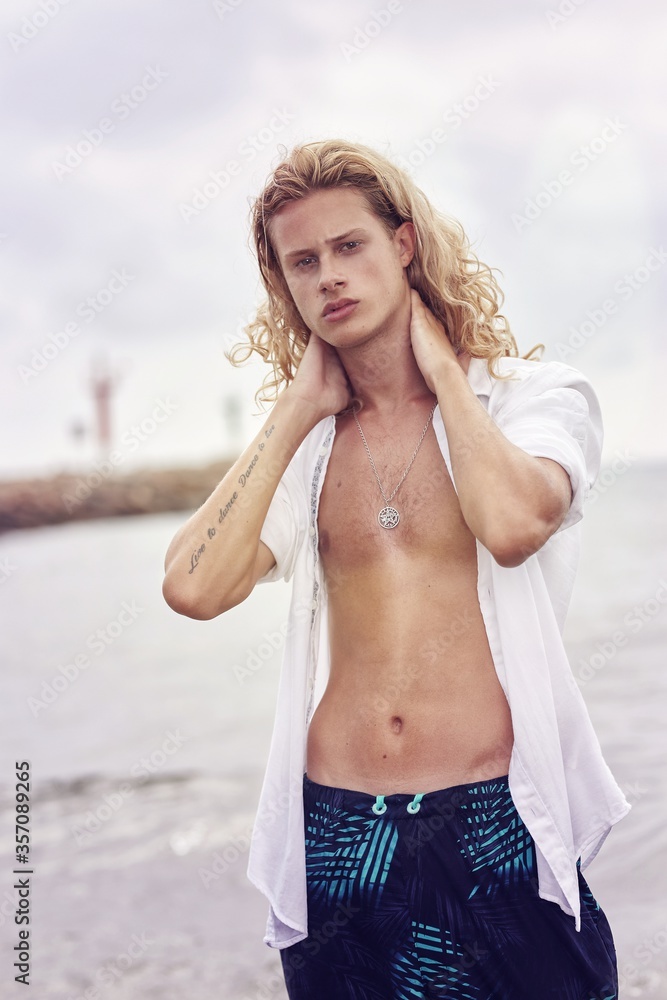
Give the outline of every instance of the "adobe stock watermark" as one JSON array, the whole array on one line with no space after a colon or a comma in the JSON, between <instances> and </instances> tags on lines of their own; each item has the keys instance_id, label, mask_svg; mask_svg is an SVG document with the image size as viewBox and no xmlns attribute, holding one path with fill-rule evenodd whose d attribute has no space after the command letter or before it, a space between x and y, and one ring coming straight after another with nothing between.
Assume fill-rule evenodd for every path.
<instances>
[{"instance_id":1,"label":"adobe stock watermark","mask_svg":"<svg viewBox=\"0 0 667 1000\"><path fill-rule=\"evenodd\" d=\"M13 564L8 556L4 556L0 558L0 585L4 584L13 574L17 570L17 566Z\"/></svg>"},{"instance_id":2,"label":"adobe stock watermark","mask_svg":"<svg viewBox=\"0 0 667 1000\"><path fill-rule=\"evenodd\" d=\"M631 954L632 960L623 964L619 969L618 980L620 995L625 996L625 990L634 988L632 995L639 996L647 995L656 996L660 994L652 992L652 987L658 987L663 980L657 972L648 969L656 957L667 948L667 923L662 922L648 937L644 937L633 949ZM644 994L647 987L651 992Z\"/></svg>"},{"instance_id":3,"label":"adobe stock watermark","mask_svg":"<svg viewBox=\"0 0 667 1000\"><path fill-rule=\"evenodd\" d=\"M61 160L53 160L51 166L55 176L60 181L73 173L104 141L106 137L115 131L119 123L126 121L137 108L144 104L148 97L168 78L168 73L158 67L147 66L142 79L129 90L125 91L115 98L110 107L110 113L113 117L104 116L90 129L83 129L80 140L67 146Z\"/></svg>"},{"instance_id":4,"label":"adobe stock watermark","mask_svg":"<svg viewBox=\"0 0 667 1000\"><path fill-rule=\"evenodd\" d=\"M115 449L103 460L94 462L92 470L86 474L78 477L73 491L60 495L68 514L85 502L99 486L114 475L117 468L126 460L127 456L137 451L179 407L168 396L166 400L158 398L150 414L123 432L120 441L122 450Z\"/></svg>"},{"instance_id":5,"label":"adobe stock watermark","mask_svg":"<svg viewBox=\"0 0 667 1000\"><path fill-rule=\"evenodd\" d=\"M448 621L447 627L441 630L437 636L427 641L420 651L426 660L432 664L435 664L450 651L450 646L455 642L460 640L475 624L475 617L471 612L470 608L466 608L451 616Z\"/></svg>"},{"instance_id":6,"label":"adobe stock watermark","mask_svg":"<svg viewBox=\"0 0 667 1000\"><path fill-rule=\"evenodd\" d=\"M329 918L321 924L313 926L313 922L309 920L308 934L301 946L310 958L317 956L340 933L361 910L361 906L355 905L348 900L343 902L338 894L336 905L329 912ZM288 990L295 973L304 968L306 961L301 954L288 954L283 966L283 970Z\"/></svg>"},{"instance_id":7,"label":"adobe stock watermark","mask_svg":"<svg viewBox=\"0 0 667 1000\"><path fill-rule=\"evenodd\" d=\"M138 961L142 959L148 949L156 943L153 939L149 939L145 931L139 934L133 934L126 949L97 969L93 976L93 984L85 989L83 993L76 995L70 994L67 1000L99 1000L108 987L115 986Z\"/></svg>"},{"instance_id":8,"label":"adobe stock watermark","mask_svg":"<svg viewBox=\"0 0 667 1000\"><path fill-rule=\"evenodd\" d=\"M82 821L72 826L70 831L78 847L87 846L92 841L94 836L122 807L149 778L160 770L192 737L182 734L179 729L166 731L162 744L149 755L142 758L130 767L129 777L135 779L134 784L123 782L115 790L103 795L101 803L94 808L87 811Z\"/></svg>"},{"instance_id":9,"label":"adobe stock watermark","mask_svg":"<svg viewBox=\"0 0 667 1000\"><path fill-rule=\"evenodd\" d=\"M27 698L27 705L34 717L45 711L60 698L93 662L88 652L80 651L69 662L60 666L57 673L48 681L43 681L38 697L31 696ZM96 657L103 655L111 644L129 627L135 622L144 609L137 606L135 601L123 601L117 616L103 626L90 633L85 641L85 648Z\"/></svg>"},{"instance_id":10,"label":"adobe stock watermark","mask_svg":"<svg viewBox=\"0 0 667 1000\"><path fill-rule=\"evenodd\" d=\"M216 882L249 851L252 837L253 824L251 823L243 827L241 831L234 835L221 850L214 852L207 867L198 867L198 875L205 889L209 889L212 884ZM265 831L271 828L278 818L288 810L290 805L302 800L303 791L302 778L290 779L288 788L267 802L260 802L255 822Z\"/></svg>"},{"instance_id":11,"label":"adobe stock watermark","mask_svg":"<svg viewBox=\"0 0 667 1000\"><path fill-rule=\"evenodd\" d=\"M247 854L250 849L253 825L249 824L240 831L231 837L222 849L214 853L207 867L199 867L198 873L203 886L207 889L230 869L239 859Z\"/></svg>"},{"instance_id":12,"label":"adobe stock watermark","mask_svg":"<svg viewBox=\"0 0 667 1000\"><path fill-rule=\"evenodd\" d=\"M263 149L272 144L276 136L295 120L296 116L284 108L274 108L271 117L265 126L245 138L237 147L236 156L226 161L219 170L209 171L208 180L201 186L195 189L188 202L179 203L179 212L184 222L189 224L193 219L198 217L231 183L232 179L240 174L244 165L253 161Z\"/></svg>"},{"instance_id":13,"label":"adobe stock watermark","mask_svg":"<svg viewBox=\"0 0 667 1000\"><path fill-rule=\"evenodd\" d=\"M614 295L608 297L594 309L586 311L586 318L578 324L569 326L569 336L566 342L560 342L555 345L559 360L563 361L574 354L594 337L605 325L610 317L617 314L621 303L629 301L652 277L667 261L667 252L661 247L651 248L646 259L631 272L625 274L614 283L613 288Z\"/></svg>"},{"instance_id":14,"label":"adobe stock watermark","mask_svg":"<svg viewBox=\"0 0 667 1000\"><path fill-rule=\"evenodd\" d=\"M645 787L640 783L636 781L633 784L629 783L623 783L619 785L624 796L631 805L635 805L645 797L649 793L649 789Z\"/></svg>"},{"instance_id":15,"label":"adobe stock watermark","mask_svg":"<svg viewBox=\"0 0 667 1000\"><path fill-rule=\"evenodd\" d=\"M372 11L370 18L363 24L355 27L351 42L340 42L340 50L346 62L350 63L355 56L361 54L368 46L393 20L396 14L402 13L404 9L401 0L390 0L385 7Z\"/></svg>"},{"instance_id":16,"label":"adobe stock watermark","mask_svg":"<svg viewBox=\"0 0 667 1000\"><path fill-rule=\"evenodd\" d=\"M294 618L284 622L274 631L262 633L262 641L254 647L246 650L243 664L235 663L232 668L235 676L240 685L244 684L246 680L254 676L265 664L273 658L274 654L283 648L287 639L295 630L297 620L301 620L310 616L312 609L312 601L301 600L295 605Z\"/></svg>"},{"instance_id":17,"label":"adobe stock watermark","mask_svg":"<svg viewBox=\"0 0 667 1000\"><path fill-rule=\"evenodd\" d=\"M425 661L433 665L443 660L446 655L451 653L451 645L459 640L470 630L475 620L468 608L451 616L446 628L442 629L437 635L420 646L415 656L404 667L399 675L384 683L373 699L372 706L377 712L388 712L392 706L423 674L423 665Z\"/></svg>"},{"instance_id":18,"label":"adobe stock watermark","mask_svg":"<svg viewBox=\"0 0 667 1000\"><path fill-rule=\"evenodd\" d=\"M245 2L245 0L213 0L213 7L220 19L222 19L228 14L233 12Z\"/></svg>"},{"instance_id":19,"label":"adobe stock watermark","mask_svg":"<svg viewBox=\"0 0 667 1000\"><path fill-rule=\"evenodd\" d=\"M53 20L63 6L68 4L70 0L41 0L37 10L30 15L26 15L22 18L21 25L17 32L9 32L7 36L10 45L14 52L18 53L21 49L37 36L41 30Z\"/></svg>"},{"instance_id":20,"label":"adobe stock watermark","mask_svg":"<svg viewBox=\"0 0 667 1000\"><path fill-rule=\"evenodd\" d=\"M636 460L635 456L631 455L627 447L623 453L617 449L612 460L599 472L595 483L586 496L586 504L593 504L617 482L620 476L625 474Z\"/></svg>"},{"instance_id":21,"label":"adobe stock watermark","mask_svg":"<svg viewBox=\"0 0 667 1000\"><path fill-rule=\"evenodd\" d=\"M419 167L431 156L435 153L438 147L446 142L452 133L461 127L500 87L501 83L491 75L483 75L477 78L476 86L464 98L447 109L442 116L443 127L439 126L435 128L425 137L416 141L415 145L405 157L401 156L396 157L397 165L409 172Z\"/></svg>"},{"instance_id":22,"label":"adobe stock watermark","mask_svg":"<svg viewBox=\"0 0 667 1000\"><path fill-rule=\"evenodd\" d=\"M616 118L606 118L601 132L587 143L579 146L569 155L568 162L574 169L565 168L559 171L557 176L543 182L538 192L531 198L526 199L522 213L512 213L511 220L518 235L530 228L542 214L571 187L575 180L600 158L625 130L628 126Z\"/></svg>"},{"instance_id":23,"label":"adobe stock watermark","mask_svg":"<svg viewBox=\"0 0 667 1000\"><path fill-rule=\"evenodd\" d=\"M650 790L637 781L633 783L625 782L619 784L619 788L630 806L634 806L640 801L648 795ZM596 810L588 815L589 826L594 829L602 824L606 824L609 818L609 813L606 808L601 811ZM614 810L612 816L618 816L619 819L626 815L625 806L619 803L614 806Z\"/></svg>"},{"instance_id":24,"label":"adobe stock watermark","mask_svg":"<svg viewBox=\"0 0 667 1000\"><path fill-rule=\"evenodd\" d=\"M310 957L314 957L334 939L341 930L346 927L356 914L361 913L361 908L351 903L337 902L331 911L330 918L317 927L309 927L309 932L301 947ZM306 960L302 954L288 953L285 957L281 970L271 973L260 981L256 981L250 992L245 992L238 1000L269 1000L277 994L285 996L285 985L289 986L293 976L305 967Z\"/></svg>"},{"instance_id":25,"label":"adobe stock watermark","mask_svg":"<svg viewBox=\"0 0 667 1000\"><path fill-rule=\"evenodd\" d=\"M661 578L658 582L658 586L654 594L646 599L642 604L636 605L625 614L623 620L624 628L617 629L610 637L596 644L596 651L590 655L588 659L580 658L577 679L581 685L588 683L615 657L618 651L626 645L630 636L638 633L651 621L662 612L667 604L667 581Z\"/></svg>"},{"instance_id":26,"label":"adobe stock watermark","mask_svg":"<svg viewBox=\"0 0 667 1000\"><path fill-rule=\"evenodd\" d=\"M279 969L260 982L256 982L251 993L246 992L238 1000L270 1000L278 994L281 998L285 996L285 978L282 969Z\"/></svg>"},{"instance_id":27,"label":"adobe stock watermark","mask_svg":"<svg viewBox=\"0 0 667 1000\"><path fill-rule=\"evenodd\" d=\"M71 320L61 329L47 335L47 339L39 348L32 348L30 363L17 366L17 372L25 384L45 370L52 361L61 354L82 331L81 326L76 320ZM74 315L88 324L94 321L127 287L135 279L135 275L128 273L125 268L112 270L109 280L92 294L81 300L74 309Z\"/></svg>"},{"instance_id":28,"label":"adobe stock watermark","mask_svg":"<svg viewBox=\"0 0 667 1000\"><path fill-rule=\"evenodd\" d=\"M545 11L545 17L552 30L554 30L571 17L587 0L561 0L556 9Z\"/></svg>"}]
</instances>

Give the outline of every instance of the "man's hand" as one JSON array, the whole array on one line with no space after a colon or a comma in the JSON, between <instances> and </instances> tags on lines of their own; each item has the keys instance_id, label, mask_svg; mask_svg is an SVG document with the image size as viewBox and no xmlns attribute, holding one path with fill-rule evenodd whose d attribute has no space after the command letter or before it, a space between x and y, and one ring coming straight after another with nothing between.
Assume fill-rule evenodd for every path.
<instances>
[{"instance_id":1,"label":"man's hand","mask_svg":"<svg viewBox=\"0 0 667 1000\"><path fill-rule=\"evenodd\" d=\"M328 344L312 331L308 343L302 357L295 377L288 388L291 397L297 396L321 411L322 417L337 413L351 404L351 387L345 371L335 348Z\"/></svg>"},{"instance_id":2,"label":"man's hand","mask_svg":"<svg viewBox=\"0 0 667 1000\"><path fill-rule=\"evenodd\" d=\"M436 379L448 365L455 364L462 368L462 357L457 356L443 326L425 304L416 290L411 289L411 310L410 333L413 352L420 370L430 390L436 393Z\"/></svg>"}]
</instances>

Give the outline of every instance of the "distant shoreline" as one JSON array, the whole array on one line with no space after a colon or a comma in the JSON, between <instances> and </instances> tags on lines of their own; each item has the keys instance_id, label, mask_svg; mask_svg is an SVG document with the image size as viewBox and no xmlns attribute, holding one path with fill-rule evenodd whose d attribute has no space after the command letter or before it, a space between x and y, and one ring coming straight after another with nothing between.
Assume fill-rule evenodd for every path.
<instances>
[{"instance_id":1,"label":"distant shoreline","mask_svg":"<svg viewBox=\"0 0 667 1000\"><path fill-rule=\"evenodd\" d=\"M235 455L206 465L165 468L147 468L119 474L115 469L107 476L91 468L87 471L55 473L49 476L17 478L12 480L0 480L0 534L19 529L53 525L74 521L174 511L196 510L205 501L239 457ZM589 504L611 488L619 475L606 464L594 486ZM667 462L646 460L633 462L633 472L656 473L661 481L667 481Z\"/></svg>"},{"instance_id":2,"label":"distant shoreline","mask_svg":"<svg viewBox=\"0 0 667 1000\"><path fill-rule=\"evenodd\" d=\"M100 518L196 509L205 501L233 464L235 457L204 466L138 470L122 474L115 471L105 476L93 470L77 473L59 473L46 477L0 481L0 532Z\"/></svg>"}]
</instances>

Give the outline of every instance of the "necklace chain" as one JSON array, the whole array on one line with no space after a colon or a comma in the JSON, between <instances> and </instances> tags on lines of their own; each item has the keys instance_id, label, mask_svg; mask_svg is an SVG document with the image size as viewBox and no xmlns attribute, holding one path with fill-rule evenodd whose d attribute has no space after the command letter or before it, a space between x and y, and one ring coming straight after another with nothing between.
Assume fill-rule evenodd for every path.
<instances>
[{"instance_id":1,"label":"necklace chain","mask_svg":"<svg viewBox=\"0 0 667 1000\"><path fill-rule=\"evenodd\" d=\"M364 434L355 412L354 417L358 427L373 471L385 504L388 506L405 479L415 459L419 449L427 431L437 405L437 401L433 407L414 452L399 482L389 497L386 496L367 442Z\"/></svg>"}]
</instances>

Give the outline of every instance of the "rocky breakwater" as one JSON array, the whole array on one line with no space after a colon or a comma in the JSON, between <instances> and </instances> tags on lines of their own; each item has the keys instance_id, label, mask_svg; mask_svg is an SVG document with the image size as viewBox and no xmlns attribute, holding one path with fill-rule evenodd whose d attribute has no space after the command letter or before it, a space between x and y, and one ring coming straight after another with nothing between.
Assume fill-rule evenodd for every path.
<instances>
[{"instance_id":1,"label":"rocky breakwater","mask_svg":"<svg viewBox=\"0 0 667 1000\"><path fill-rule=\"evenodd\" d=\"M49 525L78 520L197 509L213 491L234 462L234 458L199 467L187 467L167 469L146 469L120 474L115 471L105 477L98 472L80 473L61 473L42 478L30 478L0 482L0 531Z\"/></svg>"}]
</instances>

